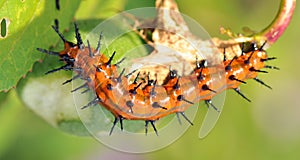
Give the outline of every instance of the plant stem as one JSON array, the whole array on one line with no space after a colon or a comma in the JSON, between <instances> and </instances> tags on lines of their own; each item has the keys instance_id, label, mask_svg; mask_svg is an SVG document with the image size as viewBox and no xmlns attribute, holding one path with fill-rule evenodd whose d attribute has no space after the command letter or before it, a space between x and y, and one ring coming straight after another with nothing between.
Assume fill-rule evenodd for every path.
<instances>
[{"instance_id":1,"label":"plant stem","mask_svg":"<svg viewBox=\"0 0 300 160\"><path fill-rule=\"evenodd\" d=\"M270 46L277 41L278 38L280 37L287 27L288 26L294 12L294 11L296 4L296 0L281 0L281 2L279 10L275 18L271 24L263 30L260 32L254 35L255 39L261 39L267 40L267 46Z\"/></svg>"}]
</instances>

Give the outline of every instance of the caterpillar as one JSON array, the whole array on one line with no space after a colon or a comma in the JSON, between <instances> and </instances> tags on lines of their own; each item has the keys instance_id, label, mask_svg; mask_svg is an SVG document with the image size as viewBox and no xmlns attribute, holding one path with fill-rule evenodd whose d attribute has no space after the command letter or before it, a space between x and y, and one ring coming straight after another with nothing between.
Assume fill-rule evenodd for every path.
<instances>
[{"instance_id":1,"label":"caterpillar","mask_svg":"<svg viewBox=\"0 0 300 160\"><path fill-rule=\"evenodd\" d=\"M125 68L120 68L120 64L126 59L122 58L119 62L112 64L114 57L117 53L113 52L111 56L107 57L100 52L102 34L101 34L96 48L91 47L88 40L86 45L84 44L79 31L77 23L74 23L75 29L75 35L77 42L75 43L68 41L59 31L57 27L51 26L64 43L64 49L58 52L37 48L39 52L57 56L65 65L47 72L47 74L62 70L73 70L78 74L64 83L68 83L75 79L82 79L86 81L83 85L73 90L74 91L86 87L94 91L96 96L93 100L81 108L84 109L96 104L99 104L111 112L115 116L109 135L111 135L117 123L120 123L121 130L123 130L123 120L141 120L145 121L145 133L148 133L149 123L158 136L158 132L155 126L155 121L168 115L173 114L180 115L192 125L192 121L184 114L185 110L200 101L205 101L208 107L213 107L218 113L218 109L211 101L212 97L225 90L232 89L249 102L250 101L239 89L239 85L246 82L247 79L252 79L269 88L272 88L257 77L259 73L268 73L261 69L266 68L277 69L279 68L267 65L264 62L276 59L275 57L268 57L267 53L263 48L266 43L260 46L253 42L249 44L249 42L241 43L241 54L230 59L227 58L225 53L226 49L224 47L224 53L223 64L211 65L204 59L198 60L196 56L194 62L194 67L191 73L187 75L180 75L176 69L169 69L168 74L164 77L162 83L155 78L151 77L149 72L145 77L141 77L141 73L138 69L125 74ZM225 77L226 81L225 85L212 85L217 83L217 79L212 78L215 74L219 74L220 69Z\"/></svg>"}]
</instances>

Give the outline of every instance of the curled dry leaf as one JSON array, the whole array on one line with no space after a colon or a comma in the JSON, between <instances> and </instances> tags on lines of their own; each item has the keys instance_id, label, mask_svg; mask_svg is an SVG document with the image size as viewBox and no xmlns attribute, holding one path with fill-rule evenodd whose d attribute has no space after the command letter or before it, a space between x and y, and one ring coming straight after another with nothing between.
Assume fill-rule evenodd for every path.
<instances>
[{"instance_id":1,"label":"curled dry leaf","mask_svg":"<svg viewBox=\"0 0 300 160\"><path fill-rule=\"evenodd\" d=\"M277 15L271 24L260 32L247 36L240 34L234 34L230 29L226 29L222 27L220 29L221 34L226 34L229 38L228 40L224 40L214 37L209 40L203 40L196 37L190 30L182 15L179 12L178 6L174 0L156 0L157 16L155 20L143 20L136 18L136 23L135 28L143 39L154 48L154 51L148 56L134 60L134 63L144 66L149 66L147 67L143 67L142 72L147 73L150 71L150 76L156 77L158 78L158 82L162 83L162 80L166 77L169 72L169 69L163 66L155 66L151 65L152 61L171 66L180 71L184 72L183 75L191 72L192 68L184 68L191 65L180 65L180 62L189 62L193 67L196 56L198 60L207 59L211 65L216 64L220 64L224 58L224 54L227 59L231 59L236 56L240 56L242 52L242 48L241 46L245 44L246 47L252 43L256 44L258 48L262 46L266 49L272 45L282 34L287 27L292 17L296 3L296 0L282 0L280 6L279 10ZM147 38L147 34L149 34L149 30L143 29L146 28L156 28L150 31L152 36L151 38ZM157 77L157 72L162 76ZM199 57L199 55L204 55L204 57ZM166 61L156 61L164 59Z\"/></svg>"}]
</instances>

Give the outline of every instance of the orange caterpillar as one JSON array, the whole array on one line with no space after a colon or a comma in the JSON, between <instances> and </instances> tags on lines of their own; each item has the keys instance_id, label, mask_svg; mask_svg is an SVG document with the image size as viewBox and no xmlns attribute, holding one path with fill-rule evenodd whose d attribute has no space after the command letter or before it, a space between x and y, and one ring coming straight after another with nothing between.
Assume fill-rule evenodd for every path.
<instances>
[{"instance_id":1,"label":"orange caterpillar","mask_svg":"<svg viewBox=\"0 0 300 160\"><path fill-rule=\"evenodd\" d=\"M48 54L59 56L66 64L59 68L52 70L46 73L51 73L60 70L74 70L79 74L64 83L72 82L71 81L78 78L86 80L86 83L73 91L86 87L96 92L96 98L82 108L86 108L97 103L109 110L115 117L110 133L111 134L116 124L120 121L121 131L123 128L123 120L145 120L145 132L147 135L149 122L157 135L157 131L154 122L159 119L173 113L181 115L191 124L193 123L185 116L184 111L195 103L204 100L208 106L212 106L217 111L219 110L211 103L211 98L217 94L227 89L233 89L244 98L249 101L240 91L238 87L248 79L253 79L269 88L272 88L257 78L259 72L267 73L262 68L277 68L265 65L265 61L271 60L276 58L268 58L266 51L263 50L263 45L258 48L255 44L251 44L250 49L244 50L244 43L241 45L243 53L239 56L227 61L225 54L223 64L216 66L207 66L206 60L195 61L196 65L193 71L190 75L180 77L175 70L170 70L168 75L164 80L162 84L158 84L156 79L151 79L149 75L144 82L139 76L139 71L134 71L124 76L125 68L119 74L117 70L119 65L124 59L115 64L111 64L116 52L109 58L100 53L100 45L101 35L99 39L98 44L96 49L90 47L89 41L87 41L87 46L84 46L76 22L75 24L75 31L77 44L67 41L58 30L57 27L52 26L64 43L64 50L59 52L55 52L37 48L38 51ZM217 72L216 68L222 68L226 77L226 84L221 86L213 85L217 79L212 78ZM135 72L138 74L133 78L129 78Z\"/></svg>"}]
</instances>

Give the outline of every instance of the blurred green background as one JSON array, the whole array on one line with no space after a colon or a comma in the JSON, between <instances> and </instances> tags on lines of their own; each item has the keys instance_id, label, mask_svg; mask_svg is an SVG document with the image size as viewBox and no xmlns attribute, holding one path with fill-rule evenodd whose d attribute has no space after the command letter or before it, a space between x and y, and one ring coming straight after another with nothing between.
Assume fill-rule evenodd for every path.
<instances>
[{"instance_id":1,"label":"blurred green background","mask_svg":"<svg viewBox=\"0 0 300 160\"><path fill-rule=\"evenodd\" d=\"M300 11L298 6L289 27L283 35L268 51L269 55L279 59L271 63L280 67L280 71L269 71L272 73L258 76L272 86L274 90L269 90L262 86L249 80L246 86L242 86L242 90L252 99L252 103L247 102L231 91L227 92L226 100L222 114L215 128L205 139L198 139L198 131L206 111L206 107L201 107L194 122L194 126L189 128L187 132L178 140L169 146L161 150L145 154L128 154L109 149L92 138L72 136L54 128L30 111L18 98L14 90L7 93L1 93L0 110L0 159L6 160L15 159L57 159L70 160L83 159L87 160L106 159L145 159L149 160L156 159L251 159L266 159L279 160L284 159L293 160L300 159L300 98L298 94L300 89L300 72L298 48L300 33L299 29L300 23ZM196 20L209 32L212 37L226 37L220 35L218 31L220 26L230 27L234 32L241 32L242 27L247 26L254 30L261 30L269 24L276 14L279 4L279 0L210 0L177 0L181 12ZM82 2L76 17L80 19L93 18L93 12L100 2L96 0L87 0ZM139 7L154 6L154 0L123 0L115 2L119 9L124 10ZM86 10L87 5L93 8Z\"/></svg>"}]
</instances>

